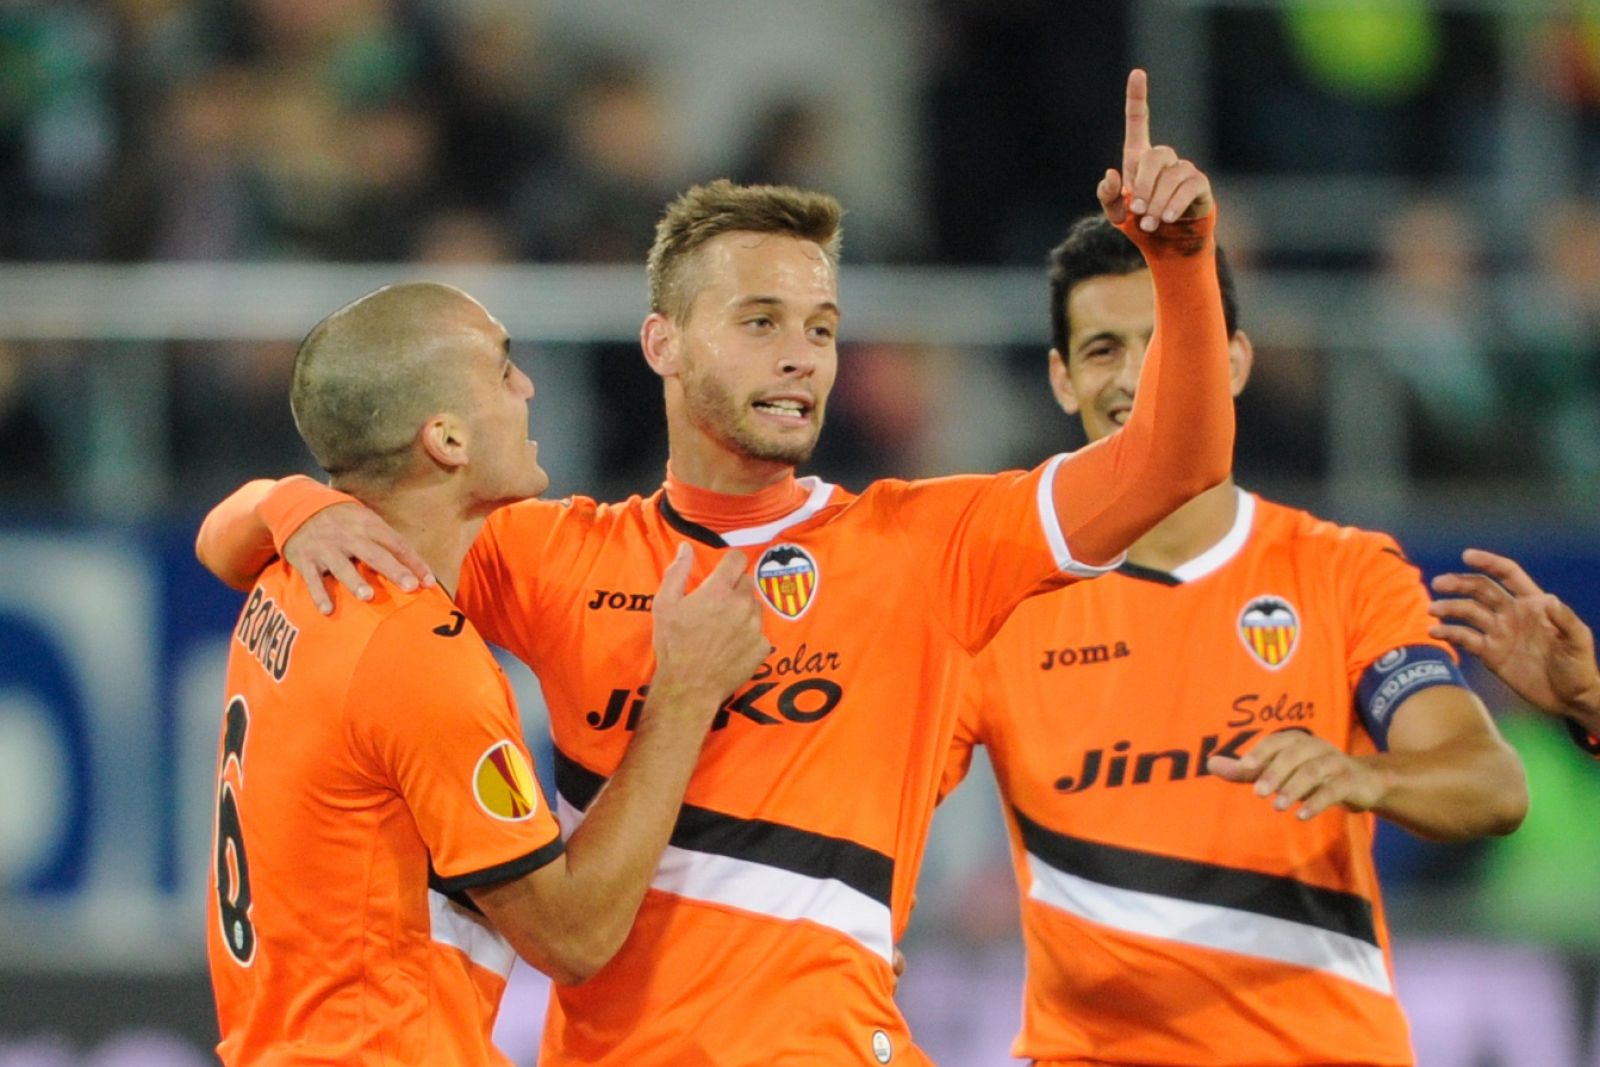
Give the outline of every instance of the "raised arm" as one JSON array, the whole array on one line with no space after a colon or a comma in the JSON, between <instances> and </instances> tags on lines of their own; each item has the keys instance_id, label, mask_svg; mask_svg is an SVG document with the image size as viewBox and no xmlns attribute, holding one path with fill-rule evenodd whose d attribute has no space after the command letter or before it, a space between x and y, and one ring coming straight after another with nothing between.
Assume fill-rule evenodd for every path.
<instances>
[{"instance_id":1,"label":"raised arm","mask_svg":"<svg viewBox=\"0 0 1600 1067\"><path fill-rule=\"evenodd\" d=\"M1541 589L1514 560L1484 550L1468 549L1462 560L1480 573L1439 575L1431 583L1438 598L1430 607L1430 613L1440 620L1431 633L1473 654L1525 701L1549 714L1566 716L1587 738L1576 739L1594 754L1600 754L1600 673L1592 630L1563 601Z\"/></svg>"},{"instance_id":2,"label":"raised arm","mask_svg":"<svg viewBox=\"0 0 1600 1067\"><path fill-rule=\"evenodd\" d=\"M1107 216L1139 247L1151 269L1157 300L1156 323L1131 414L1123 429L1075 453L1057 468L1053 490L1056 512L1073 558L1088 564L1108 563L1180 504L1225 479L1231 469L1234 421L1229 381L1227 335L1215 265L1213 198L1208 178L1169 146L1151 146L1147 86L1144 71L1134 70L1128 80L1125 107L1125 137L1121 172L1109 169L1096 191Z\"/></svg>"},{"instance_id":3,"label":"raised arm","mask_svg":"<svg viewBox=\"0 0 1600 1067\"><path fill-rule=\"evenodd\" d=\"M568 841L562 859L514 880L471 892L474 900L523 957L562 983L582 982L610 960L623 944L667 844L706 734L721 702L749 678L772 647L762 634L760 605L743 554L731 550L698 589L685 596L690 552L682 546L654 601L656 667L647 702L623 760Z\"/></svg>"}]
</instances>

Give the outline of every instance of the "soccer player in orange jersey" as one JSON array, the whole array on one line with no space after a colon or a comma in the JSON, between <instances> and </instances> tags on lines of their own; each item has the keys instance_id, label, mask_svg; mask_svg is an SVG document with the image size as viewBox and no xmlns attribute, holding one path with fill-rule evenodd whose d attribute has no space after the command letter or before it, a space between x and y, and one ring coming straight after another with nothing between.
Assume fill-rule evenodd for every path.
<instances>
[{"instance_id":1,"label":"soccer player in orange jersey","mask_svg":"<svg viewBox=\"0 0 1600 1067\"><path fill-rule=\"evenodd\" d=\"M225 1064L504 1065L489 1038L505 980L516 953L561 982L580 982L610 960L632 924L714 713L770 650L742 558L730 551L701 586L687 595L688 552L668 566L653 603L653 688L612 782L565 846L532 773L510 689L482 638L452 600L466 551L492 509L542 492L548 482L526 433L532 382L510 361L505 330L470 297L447 286L413 283L379 290L328 317L306 339L294 363L293 408L302 437L334 479L402 533L430 567L436 583L395 585L374 575L364 601L339 588L327 616L282 562L267 567L251 590L231 643L219 768L208 948L221 1033L218 1055Z\"/></svg>"},{"instance_id":2,"label":"soccer player in orange jersey","mask_svg":"<svg viewBox=\"0 0 1600 1067\"><path fill-rule=\"evenodd\" d=\"M1337 526L1238 489L1230 479L1193 499L1136 541L1116 573L1023 603L979 658L959 723L944 789L963 778L975 744L985 744L1002 793L1021 896L1027 969L1022 1028L1013 1052L1042 1065L1392 1065L1412 1061L1406 1024L1397 1001L1371 848L1376 814L1432 839L1507 833L1520 824L1528 801L1520 764L1464 682L1449 651L1432 637L1421 575L1387 535ZM1149 271L1124 235L1095 217L1081 221L1051 256L1051 387L1065 412L1079 417L1091 442L1114 438L1145 393L1141 372L1158 312ZM1249 377L1253 348L1237 324L1231 280L1219 254L1234 395Z\"/></svg>"},{"instance_id":3,"label":"soccer player in orange jersey","mask_svg":"<svg viewBox=\"0 0 1600 1067\"><path fill-rule=\"evenodd\" d=\"M1439 598L1429 608L1440 621L1432 630L1433 636L1449 640L1474 655L1529 704L1553 715L1563 716L1574 741L1589 754L1600 759L1600 673L1592 630L1560 599L1543 591L1514 560L1476 548L1465 551L1462 561L1482 573L1438 575L1432 583Z\"/></svg>"},{"instance_id":4,"label":"soccer player in orange jersey","mask_svg":"<svg viewBox=\"0 0 1600 1067\"><path fill-rule=\"evenodd\" d=\"M984 645L1023 598L1103 570L1165 513L1225 476L1232 436L1225 333L1212 252L1213 204L1208 179L1169 147L1151 145L1145 75L1135 71L1127 82L1124 159L1097 188L1107 217L1130 234L1148 260L1162 313L1138 406L1120 435L1022 473L874 484L858 495L814 477L796 479L820 432L837 365L839 204L822 194L717 182L690 190L667 208L648 262L651 309L640 334L645 360L663 380L671 457L663 489L616 504L525 502L493 514L467 557L458 601L475 626L535 669L550 707L561 818L568 831L586 825L648 698L646 605L666 563L686 543L701 561L731 545L748 554L777 650L722 707L630 939L614 961L587 983L555 991L545 1029L541 1066L926 1064L893 1000L892 948L907 916L969 654ZM316 596L352 553L392 567L393 535L346 508L329 508L304 523L269 523ZM239 582L273 545L259 514L233 501L208 518L243 549L207 558L214 571ZM309 510L338 496L294 482L273 493L274 505Z\"/></svg>"}]
</instances>

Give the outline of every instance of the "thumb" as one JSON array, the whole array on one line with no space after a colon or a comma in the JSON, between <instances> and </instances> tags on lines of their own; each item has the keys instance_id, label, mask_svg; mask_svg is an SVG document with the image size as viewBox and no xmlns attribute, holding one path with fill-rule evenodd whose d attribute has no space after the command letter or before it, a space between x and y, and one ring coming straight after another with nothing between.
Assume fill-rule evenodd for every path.
<instances>
[{"instance_id":1,"label":"thumb","mask_svg":"<svg viewBox=\"0 0 1600 1067\"><path fill-rule=\"evenodd\" d=\"M1213 755L1207 759L1207 770L1211 773L1231 782L1252 782L1258 777L1258 770L1246 764L1245 759L1218 755Z\"/></svg>"},{"instance_id":2,"label":"thumb","mask_svg":"<svg viewBox=\"0 0 1600 1067\"><path fill-rule=\"evenodd\" d=\"M1109 221L1116 225L1122 224L1126 216L1126 201L1123 195L1122 178L1115 169L1108 169L1096 189L1097 196Z\"/></svg>"},{"instance_id":3,"label":"thumb","mask_svg":"<svg viewBox=\"0 0 1600 1067\"><path fill-rule=\"evenodd\" d=\"M665 570L656 597L656 601L676 602L684 597L690 570L692 566L692 551L687 542L680 542L672 563Z\"/></svg>"}]
</instances>

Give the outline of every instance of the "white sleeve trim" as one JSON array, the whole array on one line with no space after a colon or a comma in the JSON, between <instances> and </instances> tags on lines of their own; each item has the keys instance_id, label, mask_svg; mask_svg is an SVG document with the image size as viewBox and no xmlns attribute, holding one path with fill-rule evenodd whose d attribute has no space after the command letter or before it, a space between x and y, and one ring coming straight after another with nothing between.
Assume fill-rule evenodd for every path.
<instances>
[{"instance_id":1,"label":"white sleeve trim","mask_svg":"<svg viewBox=\"0 0 1600 1067\"><path fill-rule=\"evenodd\" d=\"M1059 570L1081 578L1091 578L1116 570L1126 559L1126 550L1104 565L1089 565L1074 559L1068 546L1056 512L1054 500L1054 482L1058 468L1067 457L1067 453L1059 453L1046 463L1037 486L1037 505L1045 537Z\"/></svg>"}]
</instances>

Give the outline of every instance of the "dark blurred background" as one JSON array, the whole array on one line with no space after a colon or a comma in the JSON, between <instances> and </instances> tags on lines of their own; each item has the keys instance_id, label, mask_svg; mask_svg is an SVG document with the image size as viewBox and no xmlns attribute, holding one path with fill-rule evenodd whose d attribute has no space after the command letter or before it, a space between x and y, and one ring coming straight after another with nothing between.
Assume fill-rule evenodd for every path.
<instances>
[{"instance_id":1,"label":"dark blurred background","mask_svg":"<svg viewBox=\"0 0 1600 1067\"><path fill-rule=\"evenodd\" d=\"M1337 520L1391 529L1430 574L1472 543L1518 554L1548 586L1600 622L1600 5L1590 0L798 0L758 5L716 0L0 0L0 1067L206 1063L213 1030L201 939L212 770L226 633L239 600L198 573L189 546L204 508L247 477L313 470L289 419L286 382L296 341L323 314L383 282L424 275L464 284L507 324L539 389L531 422L558 491L610 498L654 489L666 459L658 386L637 355L645 254L660 207L689 183L719 176L826 188L846 203L843 359L828 430L811 471L841 483L1029 465L1082 439L1047 394L1045 256L1118 158L1126 69L1150 69L1154 132L1212 175L1258 361L1240 408L1240 483ZM1481 689L1528 763L1535 799L1529 823L1511 839L1447 850L1386 831L1380 846L1401 982L1424 1065L1592 1067L1600 1057L1600 771L1485 678ZM995 802L980 777L941 810L927 864L902 999L931 1052L955 1067L1003 1062L1019 1008L1014 896ZM542 997L533 980L507 998L505 1047L531 1064ZM518 676L531 736L542 733L540 695L525 671Z\"/></svg>"}]
</instances>

